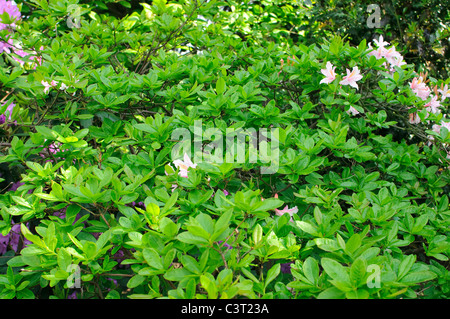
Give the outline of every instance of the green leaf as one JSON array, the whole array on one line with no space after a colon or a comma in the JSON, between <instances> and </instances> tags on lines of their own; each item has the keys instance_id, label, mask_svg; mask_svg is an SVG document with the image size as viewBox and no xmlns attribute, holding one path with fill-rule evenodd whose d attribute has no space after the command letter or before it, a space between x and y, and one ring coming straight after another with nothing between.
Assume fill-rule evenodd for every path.
<instances>
[{"instance_id":1,"label":"green leaf","mask_svg":"<svg viewBox=\"0 0 450 319\"><path fill-rule=\"evenodd\" d=\"M160 256L156 250L152 248L145 248L142 253L143 253L143 256L148 265L155 268L160 270L163 269L164 269Z\"/></svg>"},{"instance_id":2,"label":"green leaf","mask_svg":"<svg viewBox=\"0 0 450 319\"><path fill-rule=\"evenodd\" d=\"M142 284L146 279L146 277L141 275L136 275L131 278L130 279L127 283L127 287L131 289L136 287Z\"/></svg>"},{"instance_id":3,"label":"green leaf","mask_svg":"<svg viewBox=\"0 0 450 319\"><path fill-rule=\"evenodd\" d=\"M176 269L171 269L166 272L163 276L166 279L170 281L180 281L188 277L193 275L190 271L184 268L178 268Z\"/></svg>"},{"instance_id":4,"label":"green leaf","mask_svg":"<svg viewBox=\"0 0 450 319\"><path fill-rule=\"evenodd\" d=\"M280 263L277 263L270 269L269 270L267 273L265 281L264 288L266 288L269 284L271 282L279 275L281 267Z\"/></svg>"},{"instance_id":5,"label":"green leaf","mask_svg":"<svg viewBox=\"0 0 450 319\"><path fill-rule=\"evenodd\" d=\"M170 238L174 237L178 232L178 228L180 227L169 218L167 217L163 217L159 222L159 227L162 233L166 236Z\"/></svg>"},{"instance_id":6,"label":"green leaf","mask_svg":"<svg viewBox=\"0 0 450 319\"><path fill-rule=\"evenodd\" d=\"M226 84L224 79L225 78L221 77L217 80L216 85L216 91L217 95L219 95L225 92L226 88Z\"/></svg>"},{"instance_id":7,"label":"green leaf","mask_svg":"<svg viewBox=\"0 0 450 319\"><path fill-rule=\"evenodd\" d=\"M423 282L431 280L435 278L436 278L436 274L433 272L425 270L421 271L416 271L409 273L403 277L400 281L401 283L414 284Z\"/></svg>"},{"instance_id":8,"label":"green leaf","mask_svg":"<svg viewBox=\"0 0 450 319\"><path fill-rule=\"evenodd\" d=\"M347 269L338 262L335 260L328 258L325 257L321 259L321 264L325 271L332 279L343 282L350 282L350 277L349 277Z\"/></svg>"},{"instance_id":9,"label":"green leaf","mask_svg":"<svg viewBox=\"0 0 450 319\"><path fill-rule=\"evenodd\" d=\"M209 215L202 213L201 213L195 218L196 220L202 228L205 231L209 234L213 234L214 232L214 223L212 219Z\"/></svg>"},{"instance_id":10,"label":"green leaf","mask_svg":"<svg viewBox=\"0 0 450 319\"><path fill-rule=\"evenodd\" d=\"M353 234L350 238L346 243L345 248L345 252L350 255L351 255L360 247L362 240L360 235L358 234Z\"/></svg>"},{"instance_id":11,"label":"green leaf","mask_svg":"<svg viewBox=\"0 0 450 319\"><path fill-rule=\"evenodd\" d=\"M208 299L217 299L218 295L217 287L213 276L211 274L207 273L208 274L202 275L200 277L200 282L203 288L207 291L208 295Z\"/></svg>"},{"instance_id":12,"label":"green leaf","mask_svg":"<svg viewBox=\"0 0 450 319\"><path fill-rule=\"evenodd\" d=\"M251 271L246 268L241 268L241 272L248 278L252 280L253 282L258 283L259 283L259 281L251 272Z\"/></svg>"},{"instance_id":13,"label":"green leaf","mask_svg":"<svg viewBox=\"0 0 450 319\"><path fill-rule=\"evenodd\" d=\"M257 245L261 242L263 234L263 230L260 224L258 224L254 227L253 231L252 238L255 245Z\"/></svg>"},{"instance_id":14,"label":"green leaf","mask_svg":"<svg viewBox=\"0 0 450 319\"><path fill-rule=\"evenodd\" d=\"M318 280L319 276L319 270L318 261L312 257L308 257L303 264L302 271L303 269L303 273L308 281L312 283L317 285Z\"/></svg>"},{"instance_id":15,"label":"green leaf","mask_svg":"<svg viewBox=\"0 0 450 319\"><path fill-rule=\"evenodd\" d=\"M177 235L177 239L180 241L185 243L199 245L208 244L209 241L206 239L202 237L195 235L190 232L184 232Z\"/></svg>"},{"instance_id":16,"label":"green leaf","mask_svg":"<svg viewBox=\"0 0 450 319\"><path fill-rule=\"evenodd\" d=\"M321 292L317 297L317 299L344 299L345 297L345 293L335 287L331 287Z\"/></svg>"},{"instance_id":17,"label":"green leaf","mask_svg":"<svg viewBox=\"0 0 450 319\"><path fill-rule=\"evenodd\" d=\"M416 260L416 256L411 254L411 255L404 256L403 260L402 261L399 266L398 275L398 279L401 280L409 271L415 262Z\"/></svg>"},{"instance_id":18,"label":"green leaf","mask_svg":"<svg viewBox=\"0 0 450 319\"><path fill-rule=\"evenodd\" d=\"M232 210L227 210L216 222L214 226L213 239L214 240L218 237L226 230L229 228L230 222L232 215Z\"/></svg>"},{"instance_id":19,"label":"green leaf","mask_svg":"<svg viewBox=\"0 0 450 319\"><path fill-rule=\"evenodd\" d=\"M280 207L284 202L278 199L272 198L268 198L270 199L266 199L263 201L258 203L256 208L253 208L252 206L252 211L257 212L265 212L271 210L273 210Z\"/></svg>"},{"instance_id":20,"label":"green leaf","mask_svg":"<svg viewBox=\"0 0 450 319\"><path fill-rule=\"evenodd\" d=\"M357 258L352 264L350 268L350 279L353 284L354 287L356 288L363 284L364 284L364 280L366 272L367 266L367 264L365 260L361 258Z\"/></svg>"},{"instance_id":21,"label":"green leaf","mask_svg":"<svg viewBox=\"0 0 450 319\"><path fill-rule=\"evenodd\" d=\"M317 227L316 227L309 223L302 221L295 221L296 225L303 231L310 234L311 235L318 237L320 236L320 233L318 231Z\"/></svg>"},{"instance_id":22,"label":"green leaf","mask_svg":"<svg viewBox=\"0 0 450 319\"><path fill-rule=\"evenodd\" d=\"M357 290L346 292L346 294L345 295L347 299L368 299L370 296L369 292L367 290L363 289L359 289Z\"/></svg>"},{"instance_id":23,"label":"green leaf","mask_svg":"<svg viewBox=\"0 0 450 319\"><path fill-rule=\"evenodd\" d=\"M63 248L60 248L57 255L57 259L58 265L62 270L67 271L69 266L72 264L72 258L70 254L68 253L66 249L62 247Z\"/></svg>"},{"instance_id":24,"label":"green leaf","mask_svg":"<svg viewBox=\"0 0 450 319\"><path fill-rule=\"evenodd\" d=\"M191 256L187 255L184 255L180 257L180 260L184 267L193 273L198 274L200 274L200 269L198 264L196 260Z\"/></svg>"},{"instance_id":25,"label":"green leaf","mask_svg":"<svg viewBox=\"0 0 450 319\"><path fill-rule=\"evenodd\" d=\"M314 241L319 248L326 251L331 252L333 252L341 249L341 247L339 245L335 240L327 238L315 238Z\"/></svg>"},{"instance_id":26,"label":"green leaf","mask_svg":"<svg viewBox=\"0 0 450 319\"><path fill-rule=\"evenodd\" d=\"M82 249L87 259L93 259L96 257L97 253L97 247L95 243L89 241L85 241Z\"/></svg>"}]
</instances>

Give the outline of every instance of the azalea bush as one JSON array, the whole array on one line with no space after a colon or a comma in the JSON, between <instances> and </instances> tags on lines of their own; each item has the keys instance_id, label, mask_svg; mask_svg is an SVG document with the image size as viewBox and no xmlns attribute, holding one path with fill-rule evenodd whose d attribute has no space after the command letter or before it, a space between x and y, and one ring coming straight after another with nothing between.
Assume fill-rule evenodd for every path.
<instances>
[{"instance_id":1,"label":"azalea bush","mask_svg":"<svg viewBox=\"0 0 450 319\"><path fill-rule=\"evenodd\" d=\"M399 48L385 34L353 45L339 36L316 38L313 44L280 42L278 37L254 36L246 28L236 32L223 24L234 12L227 2L205 1L156 1L144 3L123 18L110 15L96 2L37 0L26 2L0 1L1 68L0 147L1 190L0 195L0 293L2 298L87 298L262 299L344 298L449 298L449 242L450 122L447 115L450 98L449 79L416 72L414 64L408 64ZM119 1L126 8L135 8L135 2Z\"/></svg>"}]
</instances>

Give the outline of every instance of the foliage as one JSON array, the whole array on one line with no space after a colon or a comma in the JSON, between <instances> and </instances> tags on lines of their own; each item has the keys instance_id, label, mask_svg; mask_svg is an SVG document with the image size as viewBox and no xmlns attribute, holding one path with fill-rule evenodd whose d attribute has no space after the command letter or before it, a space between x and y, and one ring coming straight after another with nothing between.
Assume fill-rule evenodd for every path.
<instances>
[{"instance_id":1,"label":"foliage","mask_svg":"<svg viewBox=\"0 0 450 319\"><path fill-rule=\"evenodd\" d=\"M450 245L449 232L449 169L448 80L416 73L414 64L403 64L402 56L389 45L379 58L367 43L381 50L380 42L361 39L355 46L338 35L317 34L317 25L298 25L315 35L314 41L283 41L284 24L276 33L270 23L277 1L264 6L244 2L241 8L231 2L199 1L169 2L158 0L135 9L135 2L119 1L130 13L119 18L88 2L36 0L18 4L25 17L0 32L4 44L0 60L2 102L1 147L2 191L0 195L1 266L0 293L2 298L275 298L448 298ZM238 132L278 129L278 135L266 135L266 144L277 142L278 148L269 154L279 169L271 175L260 170L269 164L264 157L252 162L250 149L232 149L230 162L196 161L196 154L176 160L172 155L181 138L173 135L181 130L194 133L199 122L204 135L203 146L209 145L214 134L225 135L230 128ZM285 21L298 22L293 11L285 11ZM253 13L245 17L245 7L251 5ZM242 154L247 161L237 161Z\"/></svg>"}]
</instances>

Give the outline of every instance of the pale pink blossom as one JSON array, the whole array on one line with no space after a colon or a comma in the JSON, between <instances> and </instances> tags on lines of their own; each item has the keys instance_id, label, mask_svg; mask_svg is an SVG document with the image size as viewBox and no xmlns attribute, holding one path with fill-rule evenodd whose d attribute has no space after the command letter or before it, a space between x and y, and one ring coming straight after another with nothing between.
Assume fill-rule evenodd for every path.
<instances>
[{"instance_id":1,"label":"pale pink blossom","mask_svg":"<svg viewBox=\"0 0 450 319\"><path fill-rule=\"evenodd\" d=\"M430 112L434 114L439 113L440 102L437 100L437 96L433 96L430 101L426 104L424 106L428 112Z\"/></svg>"},{"instance_id":2,"label":"pale pink blossom","mask_svg":"<svg viewBox=\"0 0 450 319\"><path fill-rule=\"evenodd\" d=\"M287 213L288 214L291 216L290 221L293 222L293 215L297 213L298 211L298 210L297 206L294 207L290 209L289 210L288 205L286 205L282 210L276 209L275 210L276 215L278 216L282 216L282 215Z\"/></svg>"},{"instance_id":3,"label":"pale pink blossom","mask_svg":"<svg viewBox=\"0 0 450 319\"><path fill-rule=\"evenodd\" d=\"M321 73L326 77L319 82L328 84L334 81L336 77L335 70L336 67L332 65L332 63L328 61L325 69L321 69Z\"/></svg>"},{"instance_id":4,"label":"pale pink blossom","mask_svg":"<svg viewBox=\"0 0 450 319\"><path fill-rule=\"evenodd\" d=\"M380 34L379 40L374 39L373 41L377 46L379 48L383 48L387 45L389 45L389 43L385 41L384 40L383 36L381 35Z\"/></svg>"},{"instance_id":5,"label":"pale pink blossom","mask_svg":"<svg viewBox=\"0 0 450 319\"><path fill-rule=\"evenodd\" d=\"M52 87L56 87L58 83L57 81L52 80L50 83L50 84L46 81L42 80L41 83L44 87L44 93L48 93L50 88Z\"/></svg>"},{"instance_id":6,"label":"pale pink blossom","mask_svg":"<svg viewBox=\"0 0 450 319\"><path fill-rule=\"evenodd\" d=\"M41 83L44 87L44 93L46 93L46 95L51 87L51 85L46 81L42 80Z\"/></svg>"},{"instance_id":7,"label":"pale pink blossom","mask_svg":"<svg viewBox=\"0 0 450 319\"><path fill-rule=\"evenodd\" d=\"M396 51L394 46L393 46L388 49L386 49L384 53L384 57L391 65L395 65L397 59L403 59L403 58L400 53Z\"/></svg>"},{"instance_id":8,"label":"pale pink blossom","mask_svg":"<svg viewBox=\"0 0 450 319\"><path fill-rule=\"evenodd\" d=\"M196 168L197 164L194 164L190 159L187 153L185 153L184 156L184 161L180 160L177 160L173 161L173 165L174 164L176 168L180 168L179 175L186 178L188 177L188 168Z\"/></svg>"},{"instance_id":9,"label":"pale pink blossom","mask_svg":"<svg viewBox=\"0 0 450 319\"><path fill-rule=\"evenodd\" d=\"M448 86L448 84L444 84L446 85L442 88L444 89L440 89L436 90L440 93L441 93L441 100L443 101L448 97L450 97L450 90Z\"/></svg>"},{"instance_id":10,"label":"pale pink blossom","mask_svg":"<svg viewBox=\"0 0 450 319\"><path fill-rule=\"evenodd\" d=\"M392 65L394 66L401 67L402 65L406 65L407 64L404 60L403 56L399 55L398 57L394 57Z\"/></svg>"},{"instance_id":11,"label":"pale pink blossom","mask_svg":"<svg viewBox=\"0 0 450 319\"><path fill-rule=\"evenodd\" d=\"M372 40L377 45L377 49L373 49L370 43L368 45L371 50L368 54L370 56L374 56L378 59L385 58L390 65L389 70L391 73L395 71L394 66L400 67L406 64L402 55L396 50L394 45L389 48L385 48L385 46L390 44L388 42L384 41L383 36L379 36L379 40ZM385 67L388 68L388 65L385 64Z\"/></svg>"},{"instance_id":12,"label":"pale pink blossom","mask_svg":"<svg viewBox=\"0 0 450 319\"><path fill-rule=\"evenodd\" d=\"M346 69L347 73L347 75L343 77L343 78L340 82L340 84L345 85L349 85L357 89L358 89L358 86L356 82L363 78L362 77L360 74L360 72L357 66L356 66L352 69L351 73L349 69Z\"/></svg>"},{"instance_id":13,"label":"pale pink blossom","mask_svg":"<svg viewBox=\"0 0 450 319\"><path fill-rule=\"evenodd\" d=\"M423 100L426 100L431 92L431 91L427 85L423 82L423 80L422 76L417 77L419 78L415 77L410 83L410 87L413 92L419 97Z\"/></svg>"},{"instance_id":14,"label":"pale pink blossom","mask_svg":"<svg viewBox=\"0 0 450 319\"><path fill-rule=\"evenodd\" d=\"M350 106L349 110L347 112L348 114L357 115L361 113L357 110L357 109L352 106Z\"/></svg>"},{"instance_id":15,"label":"pale pink blossom","mask_svg":"<svg viewBox=\"0 0 450 319\"><path fill-rule=\"evenodd\" d=\"M418 124L422 121L421 120L417 112L413 112L415 113L409 113L409 123L414 124Z\"/></svg>"},{"instance_id":16,"label":"pale pink blossom","mask_svg":"<svg viewBox=\"0 0 450 319\"><path fill-rule=\"evenodd\" d=\"M450 122L447 122L441 121L441 124L435 124L432 126L432 130L438 134L440 134L440 129L444 127L450 132ZM434 136L430 135L428 137L429 140L428 145L431 145L431 141L435 140L434 139ZM445 119L445 114L444 117Z\"/></svg>"},{"instance_id":17,"label":"pale pink blossom","mask_svg":"<svg viewBox=\"0 0 450 319\"><path fill-rule=\"evenodd\" d=\"M373 50L369 52L368 55L371 56L373 55L374 56L378 59L380 59L384 57L385 49L384 47L380 47L374 50L369 42L369 48Z\"/></svg>"},{"instance_id":18,"label":"pale pink blossom","mask_svg":"<svg viewBox=\"0 0 450 319\"><path fill-rule=\"evenodd\" d=\"M11 38L6 41L7 42L1 41L0 42L0 54L4 52L9 53L7 54L11 53L10 47L12 49L13 41Z\"/></svg>"},{"instance_id":19,"label":"pale pink blossom","mask_svg":"<svg viewBox=\"0 0 450 319\"><path fill-rule=\"evenodd\" d=\"M0 0L0 15L7 13L12 22L11 24L7 24L3 23L3 21L0 17L0 30L6 29L10 27L16 27L15 22L21 18L21 15L16 3L14 1L10 1Z\"/></svg>"}]
</instances>

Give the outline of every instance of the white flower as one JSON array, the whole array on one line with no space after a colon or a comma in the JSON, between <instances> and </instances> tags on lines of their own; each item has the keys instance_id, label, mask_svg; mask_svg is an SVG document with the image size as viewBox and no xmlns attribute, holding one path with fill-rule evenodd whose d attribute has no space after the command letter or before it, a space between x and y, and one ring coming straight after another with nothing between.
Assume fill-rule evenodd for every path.
<instances>
[{"instance_id":1,"label":"white flower","mask_svg":"<svg viewBox=\"0 0 450 319\"><path fill-rule=\"evenodd\" d=\"M187 153L185 153L184 156L184 161L180 160L177 160L173 161L173 165L174 164L176 168L180 168L179 175L186 178L188 177L188 168L196 168L197 164L194 164L190 159Z\"/></svg>"},{"instance_id":2,"label":"white flower","mask_svg":"<svg viewBox=\"0 0 450 319\"><path fill-rule=\"evenodd\" d=\"M441 99L442 101L446 99L448 97L450 97L450 90L448 86L448 84L444 84L446 85L442 88L444 89L438 89L438 92L441 93Z\"/></svg>"}]
</instances>

